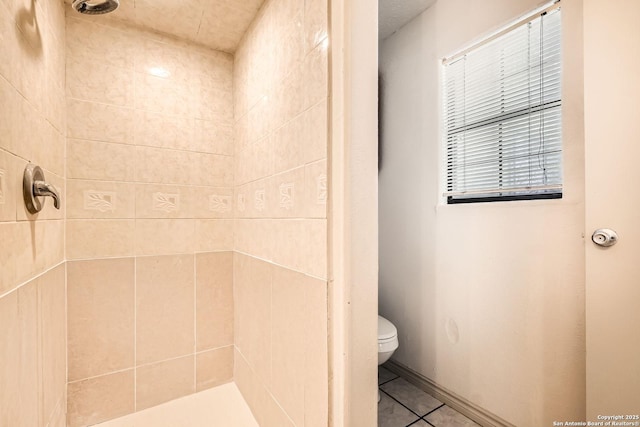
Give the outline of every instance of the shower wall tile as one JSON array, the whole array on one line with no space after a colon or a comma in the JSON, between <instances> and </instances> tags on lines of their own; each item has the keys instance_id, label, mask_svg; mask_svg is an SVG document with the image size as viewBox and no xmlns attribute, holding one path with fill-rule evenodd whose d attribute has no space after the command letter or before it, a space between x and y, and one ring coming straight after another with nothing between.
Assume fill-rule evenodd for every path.
<instances>
[{"instance_id":1,"label":"shower wall tile","mask_svg":"<svg viewBox=\"0 0 640 427\"><path fill-rule=\"evenodd\" d=\"M62 176L64 175L64 138L60 133L41 113L36 110L32 104L21 96L14 98L15 104L10 107L15 110L9 114L9 119L14 121L8 125L12 128L9 134L12 140L12 146L9 151L26 161L30 161L39 164L42 168Z\"/></svg>"},{"instance_id":2,"label":"shower wall tile","mask_svg":"<svg viewBox=\"0 0 640 427\"><path fill-rule=\"evenodd\" d=\"M134 127L136 123L133 109L85 101L69 98L67 101L68 118L67 123L67 137L75 139L130 144L134 144Z\"/></svg>"},{"instance_id":3,"label":"shower wall tile","mask_svg":"<svg viewBox=\"0 0 640 427\"><path fill-rule=\"evenodd\" d=\"M196 255L196 350L200 351L233 345L234 323L233 274L233 252L202 253Z\"/></svg>"},{"instance_id":4,"label":"shower wall tile","mask_svg":"<svg viewBox=\"0 0 640 427\"><path fill-rule=\"evenodd\" d=\"M66 223L66 254L68 260L133 256L134 252L135 231L135 221L127 219L109 220L98 219L94 220L74 220L68 219Z\"/></svg>"},{"instance_id":5,"label":"shower wall tile","mask_svg":"<svg viewBox=\"0 0 640 427\"><path fill-rule=\"evenodd\" d=\"M0 112L3 112L0 115L0 149L2 149L15 154L15 142L18 131L17 123L18 119L17 106L20 105L20 96L7 80L2 76L0 68ZM5 47L3 43L0 47L1 50ZM0 26L2 25L1 16L0 17ZM0 13L2 12L2 8L0 4Z\"/></svg>"},{"instance_id":6,"label":"shower wall tile","mask_svg":"<svg viewBox=\"0 0 640 427\"><path fill-rule=\"evenodd\" d=\"M309 53L303 62L302 67L302 81L304 82L303 99L303 111L315 105L319 102L327 99L328 95L328 53L326 44L321 44Z\"/></svg>"},{"instance_id":7,"label":"shower wall tile","mask_svg":"<svg viewBox=\"0 0 640 427\"><path fill-rule=\"evenodd\" d=\"M236 53L234 68L235 172L235 211L234 246L237 254L234 264L235 306L235 380L260 425L327 425L328 405L325 392L328 388L326 279L327 275L327 202L329 189L327 180L328 100L327 24L328 10L326 0L272 0L265 5L245 36Z\"/></svg>"},{"instance_id":8,"label":"shower wall tile","mask_svg":"<svg viewBox=\"0 0 640 427\"><path fill-rule=\"evenodd\" d=\"M67 84L66 88L67 97L125 107L134 107L134 95L135 79L129 70L98 61L84 60L80 57L68 56L67 61Z\"/></svg>"},{"instance_id":9,"label":"shower wall tile","mask_svg":"<svg viewBox=\"0 0 640 427\"><path fill-rule=\"evenodd\" d=\"M67 414L69 427L82 427L95 424L134 412L135 402L135 384L134 369L75 382L68 383L68 393Z\"/></svg>"},{"instance_id":10,"label":"shower wall tile","mask_svg":"<svg viewBox=\"0 0 640 427\"><path fill-rule=\"evenodd\" d=\"M173 184L180 184L187 185L191 183L191 178L193 174L193 168L197 166L190 161L196 157L190 152L138 146L135 151L135 162L136 166L135 181L139 182Z\"/></svg>"},{"instance_id":11,"label":"shower wall tile","mask_svg":"<svg viewBox=\"0 0 640 427\"><path fill-rule=\"evenodd\" d=\"M235 264L236 332L235 380L257 419L267 419L289 420L290 425L326 425L328 409L327 391L328 387L327 312L327 281L319 279L236 252ZM282 414L275 413L270 401L277 402L276 406L285 410Z\"/></svg>"},{"instance_id":12,"label":"shower wall tile","mask_svg":"<svg viewBox=\"0 0 640 427\"><path fill-rule=\"evenodd\" d=\"M38 372L38 359L44 348L39 341L40 335L43 331L38 323L41 318L39 311L38 298L38 291L39 277L17 290L19 331L21 335L20 346L7 349L11 352L16 353L16 349L20 348L20 366L21 370L17 390L19 394L21 412L18 425L34 425L39 419L42 413L37 409L40 402L44 406L44 398L39 402L39 388L43 386L43 375Z\"/></svg>"},{"instance_id":13,"label":"shower wall tile","mask_svg":"<svg viewBox=\"0 0 640 427\"><path fill-rule=\"evenodd\" d=\"M305 0L304 26L305 36L305 52L308 52L314 48L328 37L328 5L326 0Z\"/></svg>"},{"instance_id":14,"label":"shower wall tile","mask_svg":"<svg viewBox=\"0 0 640 427\"><path fill-rule=\"evenodd\" d=\"M120 258L83 261L72 261L67 264L68 338L69 381L74 381L115 372L134 367L134 316L135 263L133 258Z\"/></svg>"},{"instance_id":15,"label":"shower wall tile","mask_svg":"<svg viewBox=\"0 0 640 427\"><path fill-rule=\"evenodd\" d=\"M194 62L192 58L195 54L189 49L185 49L180 46L169 44L164 41L146 38L142 38L137 44L137 56L135 66L135 71L140 73L153 74L169 77L182 81L187 81L194 71ZM165 73L158 73L158 68L165 70Z\"/></svg>"},{"instance_id":16,"label":"shower wall tile","mask_svg":"<svg viewBox=\"0 0 640 427\"><path fill-rule=\"evenodd\" d=\"M194 253L196 249L195 236L196 221L191 219L137 219L135 222L135 254L139 256L144 256L168 254L181 254Z\"/></svg>"},{"instance_id":17,"label":"shower wall tile","mask_svg":"<svg viewBox=\"0 0 640 427\"><path fill-rule=\"evenodd\" d=\"M193 187L174 185L146 184L135 184L136 217L140 219L167 218L192 218L195 216L194 211L194 205L195 201L192 196L194 195Z\"/></svg>"},{"instance_id":18,"label":"shower wall tile","mask_svg":"<svg viewBox=\"0 0 640 427\"><path fill-rule=\"evenodd\" d=\"M247 362L243 357L241 351L236 351L234 371L234 380L257 421L260 426L295 427L294 423L287 415L275 399L269 390L259 380L255 373Z\"/></svg>"},{"instance_id":19,"label":"shower wall tile","mask_svg":"<svg viewBox=\"0 0 640 427\"><path fill-rule=\"evenodd\" d=\"M233 218L234 212L234 191L233 187L190 187L191 195L191 201L193 204L193 211L197 218L206 219L216 218L223 219L229 219Z\"/></svg>"},{"instance_id":20,"label":"shower wall tile","mask_svg":"<svg viewBox=\"0 0 640 427\"><path fill-rule=\"evenodd\" d=\"M64 249L61 243L64 242L64 222L60 220L39 220L35 221L22 221L15 224L14 233L14 245L10 246L13 257L7 260L15 262L15 282L19 284L29 280L35 276L62 262L64 258ZM6 268L12 268L9 264Z\"/></svg>"},{"instance_id":21,"label":"shower wall tile","mask_svg":"<svg viewBox=\"0 0 640 427\"><path fill-rule=\"evenodd\" d=\"M196 252L224 251L233 250L234 244L234 220L207 220L201 219L196 221Z\"/></svg>"},{"instance_id":22,"label":"shower wall tile","mask_svg":"<svg viewBox=\"0 0 640 427\"><path fill-rule=\"evenodd\" d=\"M176 256L139 257L136 262L136 364L152 363L175 357L193 354L195 346L195 309L194 305L195 283L194 275L195 265L194 255L180 255Z\"/></svg>"},{"instance_id":23,"label":"shower wall tile","mask_svg":"<svg viewBox=\"0 0 640 427\"><path fill-rule=\"evenodd\" d=\"M296 425L304 425L305 365L305 355L306 347L299 343L304 343L306 338L307 320L306 288L315 286L314 280L290 270L275 267L272 288L271 301L273 318L271 331L272 355L272 375L271 388L274 396Z\"/></svg>"},{"instance_id":24,"label":"shower wall tile","mask_svg":"<svg viewBox=\"0 0 640 427\"><path fill-rule=\"evenodd\" d=\"M138 146L135 154L136 174L136 181L150 183L179 184L188 185L233 186L233 158L228 156L156 148Z\"/></svg>"},{"instance_id":25,"label":"shower wall tile","mask_svg":"<svg viewBox=\"0 0 640 427\"><path fill-rule=\"evenodd\" d=\"M234 345L224 347L199 353L196 356L196 391L200 391L214 387L228 382L233 381L234 353Z\"/></svg>"},{"instance_id":26,"label":"shower wall tile","mask_svg":"<svg viewBox=\"0 0 640 427\"><path fill-rule=\"evenodd\" d=\"M169 115L143 110L135 110L135 133L134 140L137 145L180 150L190 150L193 145L195 126L195 118Z\"/></svg>"},{"instance_id":27,"label":"shower wall tile","mask_svg":"<svg viewBox=\"0 0 640 427\"><path fill-rule=\"evenodd\" d=\"M326 282L283 268L275 268L271 300L273 317L272 330L272 382L270 388L277 400L296 425L321 425L327 410L327 358L326 344L327 336L326 302L327 294Z\"/></svg>"},{"instance_id":28,"label":"shower wall tile","mask_svg":"<svg viewBox=\"0 0 640 427\"><path fill-rule=\"evenodd\" d=\"M17 223L13 222L0 222L0 235L4 243L0 247L0 258L3 262L2 267L0 270L0 295L3 295L16 287L18 283L17 280L17 257L14 251L14 249L19 243L17 235Z\"/></svg>"},{"instance_id":29,"label":"shower wall tile","mask_svg":"<svg viewBox=\"0 0 640 427\"><path fill-rule=\"evenodd\" d=\"M9 221L16 221L17 209L18 203L23 203L15 189L21 184L20 175L21 171L19 167L21 163L17 157L6 151L0 149L0 221L4 222Z\"/></svg>"},{"instance_id":30,"label":"shower wall tile","mask_svg":"<svg viewBox=\"0 0 640 427\"><path fill-rule=\"evenodd\" d=\"M108 181L67 179L67 191L66 206L68 219L132 219L136 217L136 200L135 185L128 183Z\"/></svg>"},{"instance_id":31,"label":"shower wall tile","mask_svg":"<svg viewBox=\"0 0 640 427\"><path fill-rule=\"evenodd\" d=\"M236 253L234 261L234 283L235 319L234 323L236 348L244 355L252 370L260 379L263 384L270 384L271 378L271 328L272 316L270 303L273 277L273 265L243 254Z\"/></svg>"},{"instance_id":32,"label":"shower wall tile","mask_svg":"<svg viewBox=\"0 0 640 427\"><path fill-rule=\"evenodd\" d=\"M102 279L82 285L88 288L81 292L70 283L70 300L78 290L77 305L92 292L106 302L95 307L88 301L83 310L70 310L69 325L75 325L70 350L70 407L81 401L83 410L74 410L75 421L91 413L102 413L101 419L109 418L98 398L107 399L109 387L94 381L96 375L111 377L124 368L137 372L137 410L196 391L196 351L207 350L200 358L200 388L225 380L231 362L226 354L208 352L233 345L232 305L232 257L234 225L233 56L113 21L67 14L67 105L69 112L67 148L67 256L74 268L87 270L83 275L100 268L110 269ZM196 286L196 255L212 263L200 266L199 286ZM128 399L118 404L118 411L133 412L134 406ZM134 307L120 315L114 307L131 303ZM196 292L213 305L196 303ZM172 16L157 15L157 19L172 22ZM109 345L115 349L113 354L104 354ZM129 294L135 282L135 295Z\"/></svg>"},{"instance_id":33,"label":"shower wall tile","mask_svg":"<svg viewBox=\"0 0 640 427\"><path fill-rule=\"evenodd\" d=\"M307 209L307 217L312 218L327 218L327 212L328 185L327 170L327 159L305 165L305 205Z\"/></svg>"},{"instance_id":34,"label":"shower wall tile","mask_svg":"<svg viewBox=\"0 0 640 427\"><path fill-rule=\"evenodd\" d=\"M235 230L235 250L253 255L290 269L302 272L315 277L326 278L327 274L327 231L325 219L261 219L245 219L236 221Z\"/></svg>"},{"instance_id":35,"label":"shower wall tile","mask_svg":"<svg viewBox=\"0 0 640 427\"><path fill-rule=\"evenodd\" d=\"M60 265L37 279L38 285L39 322L42 368L42 406L41 421L47 420L54 412L59 401L64 395L66 391L67 361L66 297L65 290L65 282L66 270L64 265Z\"/></svg>"},{"instance_id":36,"label":"shower wall tile","mask_svg":"<svg viewBox=\"0 0 640 427\"><path fill-rule=\"evenodd\" d=\"M135 73L135 108L175 116L197 116L198 103L193 101L197 95L195 89L192 85L185 85L180 82L170 78L160 77L146 73Z\"/></svg>"},{"instance_id":37,"label":"shower wall tile","mask_svg":"<svg viewBox=\"0 0 640 427\"><path fill-rule=\"evenodd\" d=\"M39 215L28 215L25 211L21 187L24 168L28 162L38 163L44 170L47 179L64 191L65 169L64 119L66 115L64 93L65 33L64 22L59 20L56 6L28 0L1 0L0 5L0 127L0 270L0 393L0 426L44 426L55 417L59 423L66 424L64 411L60 415L58 403L63 400L66 383L65 284L64 275L64 211L54 210L50 200Z\"/></svg>"},{"instance_id":38,"label":"shower wall tile","mask_svg":"<svg viewBox=\"0 0 640 427\"><path fill-rule=\"evenodd\" d=\"M3 263L0 272L0 295L10 291L20 284L26 281L63 261L64 255L64 249L58 243L64 240L64 226L63 221L40 221L6 222L0 223L0 233L3 243L0 248L0 257Z\"/></svg>"},{"instance_id":39,"label":"shower wall tile","mask_svg":"<svg viewBox=\"0 0 640 427\"><path fill-rule=\"evenodd\" d=\"M67 139L67 178L86 179L121 181L133 181L136 169L135 158L136 147L129 145L83 140Z\"/></svg>"},{"instance_id":40,"label":"shower wall tile","mask_svg":"<svg viewBox=\"0 0 640 427\"><path fill-rule=\"evenodd\" d=\"M81 19L70 17L67 20L67 54L69 58L74 59L82 63L93 62L97 62L114 67L125 69L133 69L136 52L136 46L131 43L126 33L117 29L105 27L97 24L93 27L87 26ZM72 78L74 77L71 73L68 77Z\"/></svg>"},{"instance_id":41,"label":"shower wall tile","mask_svg":"<svg viewBox=\"0 0 640 427\"><path fill-rule=\"evenodd\" d=\"M44 425L54 414L57 405L64 397L66 382L66 349L64 303L65 299L64 265L60 265L17 289L0 299L0 375L3 379L0 383L0 424L10 426L25 426Z\"/></svg>"},{"instance_id":42,"label":"shower wall tile","mask_svg":"<svg viewBox=\"0 0 640 427\"><path fill-rule=\"evenodd\" d=\"M191 148L193 151L227 155L231 157L234 153L233 126L229 123L228 125L222 125L217 121L204 120L196 118L195 122L193 143Z\"/></svg>"},{"instance_id":43,"label":"shower wall tile","mask_svg":"<svg viewBox=\"0 0 640 427\"><path fill-rule=\"evenodd\" d=\"M189 356L140 367L136 371L136 410L142 410L195 392L195 355L189 355Z\"/></svg>"},{"instance_id":44,"label":"shower wall tile","mask_svg":"<svg viewBox=\"0 0 640 427\"><path fill-rule=\"evenodd\" d=\"M328 286L326 281L321 282L314 279L314 285L306 288L306 323L307 327L305 337L305 392L304 396L305 418L304 425L308 427L323 427L327 425L328 421L329 404L328 399L329 381L327 373L329 369L328 342L329 333L328 326Z\"/></svg>"}]
</instances>

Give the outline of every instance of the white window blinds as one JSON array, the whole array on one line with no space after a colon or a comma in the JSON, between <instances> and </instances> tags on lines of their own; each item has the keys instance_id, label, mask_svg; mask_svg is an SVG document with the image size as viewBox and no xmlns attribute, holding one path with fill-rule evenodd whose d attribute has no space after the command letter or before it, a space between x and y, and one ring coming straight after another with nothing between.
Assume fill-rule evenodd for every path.
<instances>
[{"instance_id":1,"label":"white window blinds","mask_svg":"<svg viewBox=\"0 0 640 427\"><path fill-rule=\"evenodd\" d=\"M444 61L444 77L447 185L448 203L492 200L561 197L562 187L561 90L561 10L556 7L450 60Z\"/></svg>"}]
</instances>

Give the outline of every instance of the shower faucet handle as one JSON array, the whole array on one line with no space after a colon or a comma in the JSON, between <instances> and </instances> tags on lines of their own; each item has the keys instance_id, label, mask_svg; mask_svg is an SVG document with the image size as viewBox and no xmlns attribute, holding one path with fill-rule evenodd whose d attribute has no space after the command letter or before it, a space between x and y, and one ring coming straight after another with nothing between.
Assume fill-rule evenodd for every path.
<instances>
[{"instance_id":1,"label":"shower faucet handle","mask_svg":"<svg viewBox=\"0 0 640 427\"><path fill-rule=\"evenodd\" d=\"M54 207L59 210L61 198L58 189L54 186L45 182L44 174L41 168L29 162L25 169L23 177L23 195L28 213L35 214L41 211L43 207L43 204L38 197L48 196L54 198Z\"/></svg>"},{"instance_id":2,"label":"shower faucet handle","mask_svg":"<svg viewBox=\"0 0 640 427\"><path fill-rule=\"evenodd\" d=\"M34 195L39 196L51 196L54 200L54 206L56 209L60 209L60 198L58 190L54 186L43 181L35 181L33 184L33 191Z\"/></svg>"}]
</instances>

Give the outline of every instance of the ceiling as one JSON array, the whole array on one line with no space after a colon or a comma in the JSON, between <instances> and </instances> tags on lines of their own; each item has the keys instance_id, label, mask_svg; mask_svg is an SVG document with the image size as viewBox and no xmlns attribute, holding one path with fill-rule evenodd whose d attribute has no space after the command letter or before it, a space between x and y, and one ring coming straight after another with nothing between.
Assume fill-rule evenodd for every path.
<instances>
[{"instance_id":1,"label":"ceiling","mask_svg":"<svg viewBox=\"0 0 640 427\"><path fill-rule=\"evenodd\" d=\"M379 0L379 39L383 40L394 33L411 20L436 2L436 0Z\"/></svg>"},{"instance_id":2,"label":"ceiling","mask_svg":"<svg viewBox=\"0 0 640 427\"><path fill-rule=\"evenodd\" d=\"M186 39L220 51L234 53L243 35L253 20L265 0L120 0L120 6L116 11L109 14L109 18L130 22L136 25L155 31ZM68 13L77 13L71 9ZM66 0L70 5L73 0ZM93 4L100 0L92 0Z\"/></svg>"}]
</instances>

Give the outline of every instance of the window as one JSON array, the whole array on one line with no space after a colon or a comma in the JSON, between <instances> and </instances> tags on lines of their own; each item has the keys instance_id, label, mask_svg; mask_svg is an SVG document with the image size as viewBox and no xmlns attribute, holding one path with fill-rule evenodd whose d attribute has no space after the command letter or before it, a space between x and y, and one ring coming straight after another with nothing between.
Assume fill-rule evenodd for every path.
<instances>
[{"instance_id":1,"label":"window","mask_svg":"<svg viewBox=\"0 0 640 427\"><path fill-rule=\"evenodd\" d=\"M443 62L444 76L447 193L448 203L515 200L562 197L561 78L561 15L559 5L555 4L483 42Z\"/></svg>"}]
</instances>

